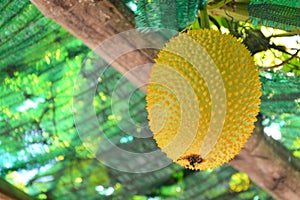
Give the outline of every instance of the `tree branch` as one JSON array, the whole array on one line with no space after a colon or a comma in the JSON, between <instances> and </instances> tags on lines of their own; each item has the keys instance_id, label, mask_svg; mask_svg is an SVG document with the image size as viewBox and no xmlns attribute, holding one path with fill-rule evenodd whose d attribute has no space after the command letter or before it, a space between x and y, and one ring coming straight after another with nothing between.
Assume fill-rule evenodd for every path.
<instances>
[{"instance_id":1,"label":"tree branch","mask_svg":"<svg viewBox=\"0 0 300 200\"><path fill-rule=\"evenodd\" d=\"M4 179L0 178L0 199L3 200L32 200L36 199L30 196L24 192L15 187L6 181Z\"/></svg>"},{"instance_id":2,"label":"tree branch","mask_svg":"<svg viewBox=\"0 0 300 200\"><path fill-rule=\"evenodd\" d=\"M252 136L241 151L230 163L235 168L248 174L249 177L258 185L268 191L271 195L277 199L285 200L294 199L298 199L300 195L300 190L299 192L300 184L299 182L300 178L300 160L294 157L291 152L287 149L279 142L274 140L270 137L266 136L263 131L263 126L261 125L261 121L258 121Z\"/></svg>"},{"instance_id":3,"label":"tree branch","mask_svg":"<svg viewBox=\"0 0 300 200\"><path fill-rule=\"evenodd\" d=\"M294 101L298 99L300 99L300 94L299 92L295 92L293 93L288 93L280 94L276 94L270 97L264 96L261 97L261 100L267 102L284 101Z\"/></svg>"},{"instance_id":4,"label":"tree branch","mask_svg":"<svg viewBox=\"0 0 300 200\"><path fill-rule=\"evenodd\" d=\"M56 22L82 41L91 49L99 55L105 60L112 60L110 59L115 49L107 49L104 51L98 48L99 44L112 36L125 31L135 28L134 19L134 15L125 5L118 1L81 1L81 4L78 0L55 1L50 1L32 0L31 2L36 5L43 14ZM150 68L143 68L145 73L135 70L131 70L135 67L146 63L153 62L152 55L144 50L137 50L122 56L114 61L113 65L119 72L123 74L127 73L125 77L130 77L130 80L136 85L142 85L144 80L148 80L148 75L150 71ZM118 40L123 44L128 44L130 47L130 42L125 40ZM140 89L146 92L146 85Z\"/></svg>"},{"instance_id":5,"label":"tree branch","mask_svg":"<svg viewBox=\"0 0 300 200\"><path fill-rule=\"evenodd\" d=\"M295 54L294 54L289 58L285 60L281 63L273 66L265 67L259 67L259 71L260 70L264 71L277 68L284 65L285 64L290 63L288 62L292 60L292 59L297 57L297 55L300 51L300 49L298 49Z\"/></svg>"}]
</instances>

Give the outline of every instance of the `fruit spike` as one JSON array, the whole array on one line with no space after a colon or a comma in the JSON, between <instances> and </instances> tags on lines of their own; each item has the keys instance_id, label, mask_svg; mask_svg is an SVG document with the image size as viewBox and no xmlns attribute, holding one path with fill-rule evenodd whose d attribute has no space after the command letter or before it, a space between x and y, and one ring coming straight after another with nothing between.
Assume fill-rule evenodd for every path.
<instances>
[{"instance_id":1,"label":"fruit spike","mask_svg":"<svg viewBox=\"0 0 300 200\"><path fill-rule=\"evenodd\" d=\"M175 162L188 168L202 170L215 168L232 159L242 148L254 129L254 123L258 114L261 94L260 89L259 73L250 54L244 45L231 35L225 35L212 30L201 29L182 33L171 39L159 53L150 75L146 98L149 124L158 145L167 156Z\"/></svg>"},{"instance_id":2,"label":"fruit spike","mask_svg":"<svg viewBox=\"0 0 300 200\"><path fill-rule=\"evenodd\" d=\"M287 1L279 0L252 0L248 7L249 14L252 22L255 26L260 25L268 26L282 29L287 30L296 29L300 27L300 0L291 0Z\"/></svg>"}]
</instances>

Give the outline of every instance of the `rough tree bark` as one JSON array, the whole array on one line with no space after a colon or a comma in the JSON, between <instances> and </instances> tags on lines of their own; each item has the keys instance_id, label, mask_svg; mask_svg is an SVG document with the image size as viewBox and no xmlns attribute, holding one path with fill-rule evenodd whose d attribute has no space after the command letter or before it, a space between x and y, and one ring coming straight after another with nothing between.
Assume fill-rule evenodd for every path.
<instances>
[{"instance_id":1,"label":"rough tree bark","mask_svg":"<svg viewBox=\"0 0 300 200\"><path fill-rule=\"evenodd\" d=\"M134 28L134 14L122 4L118 1L99 0L89 1L67 0L63 1L55 0L31 0L44 15L50 18L81 40L90 48L96 52L100 56L105 59L109 57L108 53L104 51L95 50L98 44L104 40L109 38L115 34ZM283 145L265 136L261 123L258 122L252 135L245 147L235 159L230 162L233 167L248 174L251 179L258 185L270 193L274 198L284 200L300 199L300 163ZM153 55L149 55L149 53L141 50L136 51L123 56L115 61L112 65L114 67L123 74L131 70L136 66L147 63L152 62ZM145 68L138 71L131 71L126 77L136 85L147 82L151 68ZM145 92L147 87L140 88ZM130 44L127 40L123 42Z\"/></svg>"},{"instance_id":2,"label":"rough tree bark","mask_svg":"<svg viewBox=\"0 0 300 200\"><path fill-rule=\"evenodd\" d=\"M32 1L45 16L52 19L82 41L91 49L99 55L105 60L110 60L112 54L115 49L106 49L103 51L99 48L97 48L101 42L118 33L134 28L134 15L130 12L126 6L118 1L111 1L103 0L105 1L93 0L66 0L62 1L58 0L36 0ZM127 54L125 54L112 62L113 67L123 74L136 85L142 85L144 80L148 80L148 76L151 69L150 67L143 68L143 71L131 70L137 66L138 66L152 62L151 56L148 52L141 50L137 50ZM128 45L130 46L130 42L125 39L117 41ZM144 85L141 90L146 91L146 86Z\"/></svg>"},{"instance_id":3,"label":"rough tree bark","mask_svg":"<svg viewBox=\"0 0 300 200\"><path fill-rule=\"evenodd\" d=\"M248 174L249 177L258 185L270 193L274 198L282 200L295 200L300 198L300 163L299 159L295 158L289 150L284 147L281 143L265 135L260 120L256 123L255 129L242 151L229 163L235 168Z\"/></svg>"}]
</instances>

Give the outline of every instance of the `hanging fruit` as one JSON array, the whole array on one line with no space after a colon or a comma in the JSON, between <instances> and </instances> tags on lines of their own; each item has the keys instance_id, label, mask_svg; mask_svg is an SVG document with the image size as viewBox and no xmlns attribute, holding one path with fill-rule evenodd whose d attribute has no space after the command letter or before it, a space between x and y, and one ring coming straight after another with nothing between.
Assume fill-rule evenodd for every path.
<instances>
[{"instance_id":1,"label":"hanging fruit","mask_svg":"<svg viewBox=\"0 0 300 200\"><path fill-rule=\"evenodd\" d=\"M201 29L182 33L171 39L159 53L151 72L146 98L149 124L157 144L165 154L175 162L190 169L204 170L218 167L232 159L241 150L254 129L254 123L259 110L261 92L260 88L259 73L249 52L243 44L231 35L222 34L213 30Z\"/></svg>"}]
</instances>

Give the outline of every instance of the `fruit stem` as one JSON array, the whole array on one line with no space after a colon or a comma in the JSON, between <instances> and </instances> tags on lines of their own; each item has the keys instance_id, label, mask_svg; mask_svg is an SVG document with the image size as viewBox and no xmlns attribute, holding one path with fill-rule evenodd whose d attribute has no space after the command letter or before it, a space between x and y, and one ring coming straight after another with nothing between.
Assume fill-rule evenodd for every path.
<instances>
[{"instance_id":1,"label":"fruit stem","mask_svg":"<svg viewBox=\"0 0 300 200\"><path fill-rule=\"evenodd\" d=\"M203 30L205 28L210 29L210 26L208 14L207 10L206 5L203 7L204 8L200 10L200 26Z\"/></svg>"}]
</instances>

